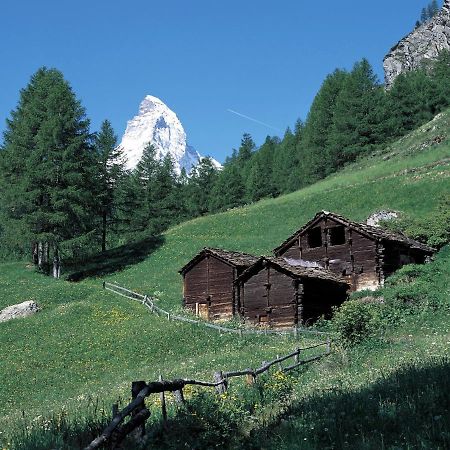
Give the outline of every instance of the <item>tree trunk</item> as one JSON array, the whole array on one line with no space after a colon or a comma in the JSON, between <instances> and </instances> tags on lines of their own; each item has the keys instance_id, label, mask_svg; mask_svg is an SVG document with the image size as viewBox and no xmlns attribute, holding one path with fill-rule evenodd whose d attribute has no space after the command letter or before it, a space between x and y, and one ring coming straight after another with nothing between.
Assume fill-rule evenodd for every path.
<instances>
[{"instance_id":1,"label":"tree trunk","mask_svg":"<svg viewBox=\"0 0 450 450\"><path fill-rule=\"evenodd\" d=\"M106 212L103 212L102 217L102 250L103 252L106 251L106 240L107 222L107 216Z\"/></svg>"},{"instance_id":2,"label":"tree trunk","mask_svg":"<svg viewBox=\"0 0 450 450\"><path fill-rule=\"evenodd\" d=\"M56 278L60 278L61 270L61 263L60 259L59 252L58 248L55 248L54 252L53 263L53 277Z\"/></svg>"},{"instance_id":3,"label":"tree trunk","mask_svg":"<svg viewBox=\"0 0 450 450\"><path fill-rule=\"evenodd\" d=\"M43 244L42 242L38 242L37 245L37 250L38 268L39 270L43 270L44 262L44 255Z\"/></svg>"},{"instance_id":4,"label":"tree trunk","mask_svg":"<svg viewBox=\"0 0 450 450\"><path fill-rule=\"evenodd\" d=\"M35 266L39 265L38 264L38 244L35 242L33 242L32 245L32 261Z\"/></svg>"}]
</instances>

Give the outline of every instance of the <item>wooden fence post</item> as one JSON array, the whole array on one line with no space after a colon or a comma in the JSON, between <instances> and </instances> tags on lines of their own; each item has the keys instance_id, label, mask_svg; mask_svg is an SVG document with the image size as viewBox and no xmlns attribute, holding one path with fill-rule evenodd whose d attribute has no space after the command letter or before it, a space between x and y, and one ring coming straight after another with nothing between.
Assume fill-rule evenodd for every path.
<instances>
[{"instance_id":1,"label":"wooden fence post","mask_svg":"<svg viewBox=\"0 0 450 450\"><path fill-rule=\"evenodd\" d=\"M299 362L300 348L297 348L296 350L297 352L295 356L294 357L295 363L298 363Z\"/></svg>"},{"instance_id":2,"label":"wooden fence post","mask_svg":"<svg viewBox=\"0 0 450 450\"><path fill-rule=\"evenodd\" d=\"M165 393L163 390L160 394L160 398L161 404L162 414L163 422L166 422L167 420L167 413L165 397ZM159 381L162 382L163 380L162 375L159 375Z\"/></svg>"},{"instance_id":3,"label":"wooden fence post","mask_svg":"<svg viewBox=\"0 0 450 450\"><path fill-rule=\"evenodd\" d=\"M215 387L217 394L222 394L226 392L227 390L227 381L224 379L222 371L216 371L213 376L215 384L221 382Z\"/></svg>"},{"instance_id":4,"label":"wooden fence post","mask_svg":"<svg viewBox=\"0 0 450 450\"><path fill-rule=\"evenodd\" d=\"M278 363L279 371L282 371L283 370L281 362ZM279 355L278 356L277 354L276 359L279 359Z\"/></svg>"},{"instance_id":5,"label":"wooden fence post","mask_svg":"<svg viewBox=\"0 0 450 450\"><path fill-rule=\"evenodd\" d=\"M330 338L327 338L327 342L326 353L329 354L331 353L331 342Z\"/></svg>"},{"instance_id":6,"label":"wooden fence post","mask_svg":"<svg viewBox=\"0 0 450 450\"><path fill-rule=\"evenodd\" d=\"M297 339L298 337L298 329L297 325L294 325L293 332L295 338Z\"/></svg>"},{"instance_id":7,"label":"wooden fence post","mask_svg":"<svg viewBox=\"0 0 450 450\"><path fill-rule=\"evenodd\" d=\"M135 400L140 391L147 386L146 381L134 381L131 388L132 400ZM145 434L145 423L143 423L143 424L136 428L136 435L138 438L142 438ZM144 402L140 407L135 409L131 414L131 417L135 416L141 411L146 408Z\"/></svg>"},{"instance_id":8,"label":"wooden fence post","mask_svg":"<svg viewBox=\"0 0 450 450\"><path fill-rule=\"evenodd\" d=\"M174 391L174 397L176 402L180 404L184 404L185 402L183 391L181 388L180 390L178 390Z\"/></svg>"}]
</instances>

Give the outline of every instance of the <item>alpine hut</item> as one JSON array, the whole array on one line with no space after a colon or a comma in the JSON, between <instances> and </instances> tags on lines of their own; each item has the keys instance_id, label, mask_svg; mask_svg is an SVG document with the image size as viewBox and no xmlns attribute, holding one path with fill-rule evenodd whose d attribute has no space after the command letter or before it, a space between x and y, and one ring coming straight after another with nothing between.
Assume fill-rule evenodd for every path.
<instances>
[{"instance_id":1,"label":"alpine hut","mask_svg":"<svg viewBox=\"0 0 450 450\"><path fill-rule=\"evenodd\" d=\"M235 301L235 287L234 282L241 273L257 261L257 257L244 253L213 248L205 248L185 265L179 272L183 277L183 305L199 316L208 320L223 320L232 318L236 314Z\"/></svg>"},{"instance_id":2,"label":"alpine hut","mask_svg":"<svg viewBox=\"0 0 450 450\"><path fill-rule=\"evenodd\" d=\"M278 328L309 324L313 320L323 315L329 315L332 311L332 307L342 304L346 299L349 286L344 280L327 270L289 264L284 258L273 258L261 257L257 262L241 274L236 281L238 289L237 304L241 315L246 323Z\"/></svg>"},{"instance_id":3,"label":"alpine hut","mask_svg":"<svg viewBox=\"0 0 450 450\"><path fill-rule=\"evenodd\" d=\"M274 254L278 257L283 257L290 261L312 261L336 274L344 277L351 286L352 291L367 289L372 290L383 284L386 278L405 264L416 263L423 263L436 251L432 248L427 246L402 234L391 232L381 228L351 221L346 218L334 213L323 211L316 214L314 218L275 249Z\"/></svg>"}]
</instances>

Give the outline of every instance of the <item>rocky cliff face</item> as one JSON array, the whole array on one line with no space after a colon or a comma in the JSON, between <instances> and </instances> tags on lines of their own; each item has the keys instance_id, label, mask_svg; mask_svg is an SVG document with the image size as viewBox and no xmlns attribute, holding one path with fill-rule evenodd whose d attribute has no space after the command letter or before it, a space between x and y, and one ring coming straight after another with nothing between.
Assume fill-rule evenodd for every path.
<instances>
[{"instance_id":1,"label":"rocky cliff face","mask_svg":"<svg viewBox=\"0 0 450 450\"><path fill-rule=\"evenodd\" d=\"M119 146L123 149L126 160L126 168L131 170L136 167L142 156L144 148L150 143L154 146L158 158L163 159L168 153L173 159L176 173L180 174L183 167L188 175L192 168L200 162L202 157L195 149L187 144L186 134L182 125L175 113L159 99L148 94L141 103L139 109L139 114L129 121L121 142ZM217 161L212 161L218 168L220 165Z\"/></svg>"},{"instance_id":2,"label":"rocky cliff face","mask_svg":"<svg viewBox=\"0 0 450 450\"><path fill-rule=\"evenodd\" d=\"M388 88L399 74L413 70L421 66L424 62L435 60L441 51L445 49L450 50L450 0L444 0L444 4L442 10L432 19L419 27L403 39L395 46L391 50L384 59L385 83Z\"/></svg>"}]
</instances>

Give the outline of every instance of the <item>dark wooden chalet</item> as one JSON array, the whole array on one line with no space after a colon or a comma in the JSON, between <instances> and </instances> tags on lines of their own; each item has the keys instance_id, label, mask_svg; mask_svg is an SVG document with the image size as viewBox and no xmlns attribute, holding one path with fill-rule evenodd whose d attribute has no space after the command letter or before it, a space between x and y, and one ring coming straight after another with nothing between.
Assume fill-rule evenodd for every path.
<instances>
[{"instance_id":1,"label":"dark wooden chalet","mask_svg":"<svg viewBox=\"0 0 450 450\"><path fill-rule=\"evenodd\" d=\"M344 280L327 270L290 265L284 258L270 258L262 257L235 281L238 287L237 304L241 315L246 323L274 327L291 327L303 324L308 324L322 315L330 315L333 306L337 306L346 300L349 286Z\"/></svg>"},{"instance_id":2,"label":"dark wooden chalet","mask_svg":"<svg viewBox=\"0 0 450 450\"><path fill-rule=\"evenodd\" d=\"M320 266L344 277L355 291L366 289L374 289L383 284L386 278L403 265L411 263L423 263L434 253L434 249L401 234L395 233L376 227L351 221L339 215L322 210L314 218L274 250L274 255L283 257L290 261L314 261Z\"/></svg>"},{"instance_id":3,"label":"dark wooden chalet","mask_svg":"<svg viewBox=\"0 0 450 450\"><path fill-rule=\"evenodd\" d=\"M183 276L183 305L197 315L209 320L220 320L229 319L235 315L235 289L234 282L241 273L257 261L258 257L243 253L212 248L205 248L179 271Z\"/></svg>"}]
</instances>

